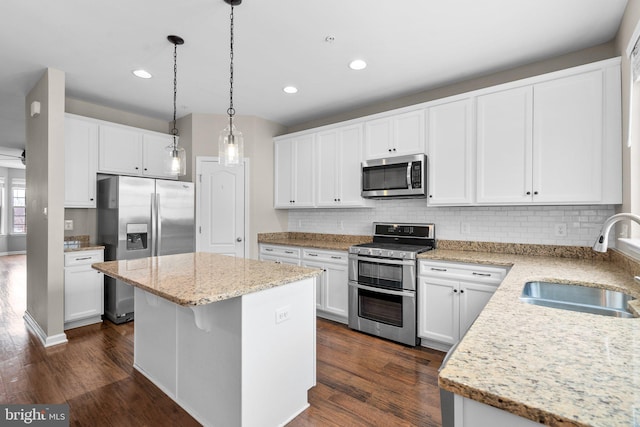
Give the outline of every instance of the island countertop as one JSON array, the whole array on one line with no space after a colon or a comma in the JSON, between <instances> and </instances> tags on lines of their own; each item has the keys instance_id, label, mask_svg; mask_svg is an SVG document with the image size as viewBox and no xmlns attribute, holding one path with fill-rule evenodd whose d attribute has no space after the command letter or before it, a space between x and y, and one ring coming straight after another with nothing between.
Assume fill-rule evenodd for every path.
<instances>
[{"instance_id":1,"label":"island countertop","mask_svg":"<svg viewBox=\"0 0 640 427\"><path fill-rule=\"evenodd\" d=\"M109 276L183 306L194 306L212 303L279 286L306 278L318 276L323 272L318 269L294 266L200 252L127 260L111 261L93 264L93 268Z\"/></svg>"},{"instance_id":2,"label":"island countertop","mask_svg":"<svg viewBox=\"0 0 640 427\"><path fill-rule=\"evenodd\" d=\"M438 260L511 266L511 270L468 332L439 375L440 386L455 393L548 425L579 426L636 426L640 409L640 318L626 319L562 310L522 303L519 299L524 282L535 280L579 283L588 286L608 288L629 293L640 298L640 287L633 281L633 274L610 262L549 257L446 250L439 249L419 255L420 260ZM639 299L629 305L637 314L640 309Z\"/></svg>"}]
</instances>

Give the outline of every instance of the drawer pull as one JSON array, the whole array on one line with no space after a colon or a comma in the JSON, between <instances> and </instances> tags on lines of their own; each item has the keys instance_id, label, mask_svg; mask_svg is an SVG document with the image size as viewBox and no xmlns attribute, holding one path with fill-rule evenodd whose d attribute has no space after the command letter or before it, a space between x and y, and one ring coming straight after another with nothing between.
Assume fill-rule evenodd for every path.
<instances>
[{"instance_id":1,"label":"drawer pull","mask_svg":"<svg viewBox=\"0 0 640 427\"><path fill-rule=\"evenodd\" d=\"M271 248L265 248L265 251L268 252L273 252L273 249Z\"/></svg>"},{"instance_id":2,"label":"drawer pull","mask_svg":"<svg viewBox=\"0 0 640 427\"><path fill-rule=\"evenodd\" d=\"M293 254L295 252L286 250L285 253L289 254Z\"/></svg>"},{"instance_id":3,"label":"drawer pull","mask_svg":"<svg viewBox=\"0 0 640 427\"><path fill-rule=\"evenodd\" d=\"M308 255L311 256L316 257L319 255L315 253L309 253Z\"/></svg>"},{"instance_id":4,"label":"drawer pull","mask_svg":"<svg viewBox=\"0 0 640 427\"><path fill-rule=\"evenodd\" d=\"M341 260L343 259L342 256L331 256L332 259L336 259Z\"/></svg>"},{"instance_id":5,"label":"drawer pull","mask_svg":"<svg viewBox=\"0 0 640 427\"><path fill-rule=\"evenodd\" d=\"M86 260L92 259L92 257L81 257L80 258L76 258L73 260L77 261Z\"/></svg>"},{"instance_id":6,"label":"drawer pull","mask_svg":"<svg viewBox=\"0 0 640 427\"><path fill-rule=\"evenodd\" d=\"M471 274L478 276L491 277L491 273L482 273L474 272Z\"/></svg>"},{"instance_id":7,"label":"drawer pull","mask_svg":"<svg viewBox=\"0 0 640 427\"><path fill-rule=\"evenodd\" d=\"M432 272L433 271L445 272L448 270L445 268L439 268L431 267Z\"/></svg>"}]
</instances>

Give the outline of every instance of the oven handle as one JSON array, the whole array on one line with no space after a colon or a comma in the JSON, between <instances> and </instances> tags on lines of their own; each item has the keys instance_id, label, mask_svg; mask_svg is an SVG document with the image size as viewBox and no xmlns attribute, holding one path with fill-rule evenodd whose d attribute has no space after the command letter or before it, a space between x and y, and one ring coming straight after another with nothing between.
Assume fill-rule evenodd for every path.
<instances>
[{"instance_id":1,"label":"oven handle","mask_svg":"<svg viewBox=\"0 0 640 427\"><path fill-rule=\"evenodd\" d=\"M384 288L372 287L359 284L360 283L349 281L348 285L358 289L368 290L369 291L384 294L398 296L415 298L415 292L411 291L397 291L385 289Z\"/></svg>"},{"instance_id":2,"label":"oven handle","mask_svg":"<svg viewBox=\"0 0 640 427\"><path fill-rule=\"evenodd\" d=\"M349 258L359 261L367 261L379 264L404 265L415 265L415 260L397 260L385 258L374 258L356 255L352 256Z\"/></svg>"}]
</instances>

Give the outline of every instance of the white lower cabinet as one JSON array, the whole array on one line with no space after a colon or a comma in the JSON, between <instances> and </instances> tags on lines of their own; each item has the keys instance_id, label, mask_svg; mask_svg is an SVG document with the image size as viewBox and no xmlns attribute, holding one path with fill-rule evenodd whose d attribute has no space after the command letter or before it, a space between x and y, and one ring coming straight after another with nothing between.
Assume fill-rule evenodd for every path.
<instances>
[{"instance_id":1,"label":"white lower cabinet","mask_svg":"<svg viewBox=\"0 0 640 427\"><path fill-rule=\"evenodd\" d=\"M99 250L91 251L80 251L65 253L64 284L64 330L101 322L104 309L104 274L91 268L91 264L103 261L103 251Z\"/></svg>"},{"instance_id":2,"label":"white lower cabinet","mask_svg":"<svg viewBox=\"0 0 640 427\"><path fill-rule=\"evenodd\" d=\"M278 263L301 266L301 249L298 247L292 247L276 245L268 245L260 244L259 256L260 260L267 261L273 261Z\"/></svg>"},{"instance_id":3,"label":"white lower cabinet","mask_svg":"<svg viewBox=\"0 0 640 427\"><path fill-rule=\"evenodd\" d=\"M487 426L498 427L533 427L542 425L533 421L519 416L507 411L470 399L458 395L454 395L454 427L483 427Z\"/></svg>"},{"instance_id":4,"label":"white lower cabinet","mask_svg":"<svg viewBox=\"0 0 640 427\"><path fill-rule=\"evenodd\" d=\"M343 323L348 323L348 256L346 252L324 251L309 249L304 249L303 254L302 265L307 267L318 268L323 270L321 277L316 290L316 307L318 316Z\"/></svg>"},{"instance_id":5,"label":"white lower cabinet","mask_svg":"<svg viewBox=\"0 0 640 427\"><path fill-rule=\"evenodd\" d=\"M421 339L422 345L440 350L445 351L460 340L480 313L506 275L507 268L481 265L434 261L420 261L418 276L418 335Z\"/></svg>"},{"instance_id":6,"label":"white lower cabinet","mask_svg":"<svg viewBox=\"0 0 640 427\"><path fill-rule=\"evenodd\" d=\"M320 250L309 248L296 247L266 244L259 244L260 260L316 268L324 271L317 282L316 291L316 301L317 315L324 318L346 324L348 320L348 256L347 252L338 251Z\"/></svg>"}]
</instances>

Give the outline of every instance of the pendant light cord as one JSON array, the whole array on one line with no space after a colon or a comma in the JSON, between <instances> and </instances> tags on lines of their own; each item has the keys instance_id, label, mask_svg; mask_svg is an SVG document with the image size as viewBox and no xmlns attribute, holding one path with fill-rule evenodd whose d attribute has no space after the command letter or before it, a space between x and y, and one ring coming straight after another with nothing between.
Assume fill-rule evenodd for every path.
<instances>
[{"instance_id":1,"label":"pendant light cord","mask_svg":"<svg viewBox=\"0 0 640 427\"><path fill-rule=\"evenodd\" d=\"M173 83L174 87L173 94L173 126L172 130L174 151L177 147L177 140L178 130L176 126L176 121L177 99L177 42L174 46L174 78Z\"/></svg>"},{"instance_id":2,"label":"pendant light cord","mask_svg":"<svg viewBox=\"0 0 640 427\"><path fill-rule=\"evenodd\" d=\"M234 72L234 67L233 63L234 59L234 7L231 3L230 22L230 88L229 97L230 101L228 110L227 111L229 118L230 134L233 135L233 117L235 114L235 110L233 104L233 94Z\"/></svg>"}]
</instances>

